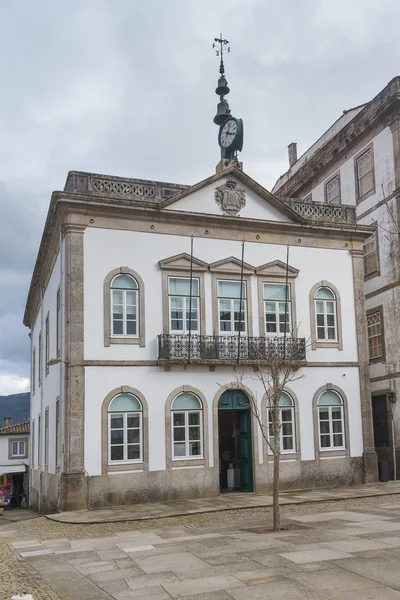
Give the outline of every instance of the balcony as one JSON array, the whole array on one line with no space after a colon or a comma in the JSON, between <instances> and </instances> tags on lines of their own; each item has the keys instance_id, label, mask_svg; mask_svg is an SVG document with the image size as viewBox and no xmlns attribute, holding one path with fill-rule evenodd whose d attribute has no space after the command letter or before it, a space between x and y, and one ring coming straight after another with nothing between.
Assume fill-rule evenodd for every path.
<instances>
[{"instance_id":1,"label":"balcony","mask_svg":"<svg viewBox=\"0 0 400 600\"><path fill-rule=\"evenodd\" d=\"M263 362L267 362L272 357L277 357L292 362L300 362L306 360L306 349L305 338L279 337L268 337L226 336L194 335L190 336L186 335L164 334L158 336L158 356L161 364L181 363L185 364L190 361L196 364L227 364L242 363L256 365Z\"/></svg>"}]
</instances>

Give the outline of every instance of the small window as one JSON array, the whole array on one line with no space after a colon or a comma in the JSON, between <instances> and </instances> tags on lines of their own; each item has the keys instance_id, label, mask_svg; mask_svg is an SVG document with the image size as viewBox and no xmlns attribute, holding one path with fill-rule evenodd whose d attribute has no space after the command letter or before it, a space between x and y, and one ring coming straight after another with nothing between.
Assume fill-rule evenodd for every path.
<instances>
[{"instance_id":1,"label":"small window","mask_svg":"<svg viewBox=\"0 0 400 600\"><path fill-rule=\"evenodd\" d=\"M382 324L382 319L381 310L378 310L375 312L367 315L367 329L369 349L369 359L383 358L383 347Z\"/></svg>"},{"instance_id":2,"label":"small window","mask_svg":"<svg viewBox=\"0 0 400 600\"><path fill-rule=\"evenodd\" d=\"M266 335L281 335L285 333L289 333L291 328L291 295L290 284L270 283L263 283L263 290L265 329Z\"/></svg>"},{"instance_id":3,"label":"small window","mask_svg":"<svg viewBox=\"0 0 400 600\"><path fill-rule=\"evenodd\" d=\"M45 325L45 364L46 376L49 371L49 367L48 365L50 358L50 318L49 313L46 318Z\"/></svg>"},{"instance_id":4,"label":"small window","mask_svg":"<svg viewBox=\"0 0 400 600\"><path fill-rule=\"evenodd\" d=\"M38 415L38 468L40 469L42 462L42 455L41 448L42 450L41 443L41 415Z\"/></svg>"},{"instance_id":5,"label":"small window","mask_svg":"<svg viewBox=\"0 0 400 600\"><path fill-rule=\"evenodd\" d=\"M32 391L33 395L35 394L36 380L36 346L33 350L32 357Z\"/></svg>"},{"instance_id":6,"label":"small window","mask_svg":"<svg viewBox=\"0 0 400 600\"><path fill-rule=\"evenodd\" d=\"M280 443L280 449L281 453L295 452L295 432L294 409L294 402L290 395L285 392L282 392L279 400L280 422L281 426ZM273 449L275 446L275 439L274 439L271 414L271 409L267 406L267 418L268 426L267 430L268 434L268 441Z\"/></svg>"},{"instance_id":7,"label":"small window","mask_svg":"<svg viewBox=\"0 0 400 600\"><path fill-rule=\"evenodd\" d=\"M38 367L38 383L39 387L41 385L42 375L42 335L40 331L38 339L39 354Z\"/></svg>"},{"instance_id":8,"label":"small window","mask_svg":"<svg viewBox=\"0 0 400 600\"><path fill-rule=\"evenodd\" d=\"M358 196L359 199L362 198L373 191L374 187L373 167L373 163L372 148L370 148L356 159L357 188Z\"/></svg>"},{"instance_id":9,"label":"small window","mask_svg":"<svg viewBox=\"0 0 400 600\"><path fill-rule=\"evenodd\" d=\"M366 277L378 271L378 266L377 249L376 236L375 234L363 241L364 257L364 276Z\"/></svg>"},{"instance_id":10,"label":"small window","mask_svg":"<svg viewBox=\"0 0 400 600\"><path fill-rule=\"evenodd\" d=\"M36 421L32 420L31 437L31 461L32 469L35 469L35 422Z\"/></svg>"},{"instance_id":11,"label":"small window","mask_svg":"<svg viewBox=\"0 0 400 600\"><path fill-rule=\"evenodd\" d=\"M234 335L240 332L246 333L247 329L247 298L246 294L247 288L245 280L241 285L240 281L230 281L218 280L217 284L219 324L219 335Z\"/></svg>"},{"instance_id":12,"label":"small window","mask_svg":"<svg viewBox=\"0 0 400 600\"><path fill-rule=\"evenodd\" d=\"M337 330L337 314L336 297L333 291L329 288L325 287L321 287L316 292L314 297L315 307L317 341L337 341L338 337Z\"/></svg>"},{"instance_id":13,"label":"small window","mask_svg":"<svg viewBox=\"0 0 400 600\"><path fill-rule=\"evenodd\" d=\"M138 398L131 394L120 394L111 401L108 409L109 429L109 464L143 462L142 418L142 406Z\"/></svg>"},{"instance_id":14,"label":"small window","mask_svg":"<svg viewBox=\"0 0 400 600\"><path fill-rule=\"evenodd\" d=\"M60 466L61 456L61 414L60 403L59 399L56 403L56 466L58 467Z\"/></svg>"},{"instance_id":15,"label":"small window","mask_svg":"<svg viewBox=\"0 0 400 600\"><path fill-rule=\"evenodd\" d=\"M339 175L337 175L334 177L325 184L325 197L327 203L336 204L340 204L340 182Z\"/></svg>"},{"instance_id":16,"label":"small window","mask_svg":"<svg viewBox=\"0 0 400 600\"><path fill-rule=\"evenodd\" d=\"M199 290L200 286L198 278L194 278L174 277L168 277L169 313L169 325L170 333L181 334L188 334L190 332L195 334L199 334Z\"/></svg>"},{"instance_id":17,"label":"small window","mask_svg":"<svg viewBox=\"0 0 400 600\"><path fill-rule=\"evenodd\" d=\"M60 290L59 288L57 292L56 309L56 351L57 357L60 357L61 349L61 299Z\"/></svg>"},{"instance_id":18,"label":"small window","mask_svg":"<svg viewBox=\"0 0 400 600\"><path fill-rule=\"evenodd\" d=\"M24 457L25 455L25 441L16 441L12 443L12 457Z\"/></svg>"},{"instance_id":19,"label":"small window","mask_svg":"<svg viewBox=\"0 0 400 600\"><path fill-rule=\"evenodd\" d=\"M111 308L112 336L119 337L139 337L138 316L139 307L138 304L138 294L139 290L137 282L132 276L125 274L120 274L113 278L110 288L111 296Z\"/></svg>"},{"instance_id":20,"label":"small window","mask_svg":"<svg viewBox=\"0 0 400 600\"><path fill-rule=\"evenodd\" d=\"M171 407L172 443L172 455L173 459L180 459L203 458L203 428L202 405L198 397L191 393L187 392L183 392L174 399Z\"/></svg>"},{"instance_id":21,"label":"small window","mask_svg":"<svg viewBox=\"0 0 400 600\"><path fill-rule=\"evenodd\" d=\"M332 390L327 390L320 395L318 402L319 441L320 446L320 450L345 449L344 430L343 407L343 401L339 394Z\"/></svg>"}]
</instances>

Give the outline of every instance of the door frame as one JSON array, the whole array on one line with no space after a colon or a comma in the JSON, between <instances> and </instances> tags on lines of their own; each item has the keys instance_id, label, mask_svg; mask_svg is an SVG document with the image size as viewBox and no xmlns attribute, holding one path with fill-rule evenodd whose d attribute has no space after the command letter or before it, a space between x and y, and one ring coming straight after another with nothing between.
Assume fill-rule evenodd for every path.
<instances>
[{"instance_id":1,"label":"door frame","mask_svg":"<svg viewBox=\"0 0 400 600\"><path fill-rule=\"evenodd\" d=\"M235 383L231 383L220 388L214 398L213 403L213 414L214 462L214 466L216 470L218 491L220 491L219 462L220 461L219 450L219 425L218 418L219 410L218 406L220 398L224 392L238 390L244 392L252 401L256 401L250 389L245 386L239 386ZM252 452L252 462L253 484L253 494L256 490L256 465L259 459L258 438L258 423L256 418L251 411L251 428L252 442L251 446Z\"/></svg>"}]
</instances>

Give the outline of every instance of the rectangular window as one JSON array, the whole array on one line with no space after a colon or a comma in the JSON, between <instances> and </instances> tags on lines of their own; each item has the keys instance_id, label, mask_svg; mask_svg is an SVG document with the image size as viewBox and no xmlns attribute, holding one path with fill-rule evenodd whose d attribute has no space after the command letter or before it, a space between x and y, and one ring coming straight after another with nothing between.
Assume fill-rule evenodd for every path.
<instances>
[{"instance_id":1,"label":"rectangular window","mask_svg":"<svg viewBox=\"0 0 400 600\"><path fill-rule=\"evenodd\" d=\"M368 333L369 355L370 359L381 358L383 357L383 347L382 324L382 315L380 310L379 310L371 314L367 315L367 329Z\"/></svg>"},{"instance_id":2,"label":"rectangular window","mask_svg":"<svg viewBox=\"0 0 400 600\"><path fill-rule=\"evenodd\" d=\"M200 411L186 411L178 412L172 411L173 420L172 424L173 434L173 458L179 459L190 458L197 458L202 457L203 452L202 443L202 423Z\"/></svg>"},{"instance_id":3,"label":"rectangular window","mask_svg":"<svg viewBox=\"0 0 400 600\"><path fill-rule=\"evenodd\" d=\"M340 449L344 448L343 416L343 410L342 406L318 406L319 416L320 450L332 449Z\"/></svg>"},{"instance_id":4,"label":"rectangular window","mask_svg":"<svg viewBox=\"0 0 400 600\"><path fill-rule=\"evenodd\" d=\"M25 456L25 441L16 441L12 443L12 456L15 457L21 457Z\"/></svg>"},{"instance_id":5,"label":"rectangular window","mask_svg":"<svg viewBox=\"0 0 400 600\"><path fill-rule=\"evenodd\" d=\"M41 417L39 414L38 419L38 469L40 469L42 461L41 446Z\"/></svg>"},{"instance_id":6,"label":"rectangular window","mask_svg":"<svg viewBox=\"0 0 400 600\"><path fill-rule=\"evenodd\" d=\"M56 467L60 467L61 449L61 420L60 405L60 401L57 401L56 404Z\"/></svg>"},{"instance_id":7,"label":"rectangular window","mask_svg":"<svg viewBox=\"0 0 400 600\"><path fill-rule=\"evenodd\" d=\"M279 335L290 332L291 318L291 298L290 283L286 288L286 284L274 283L263 283L264 316L265 330L266 335Z\"/></svg>"},{"instance_id":8,"label":"rectangular window","mask_svg":"<svg viewBox=\"0 0 400 600\"><path fill-rule=\"evenodd\" d=\"M48 364L50 359L50 315L48 314L46 318L45 325L45 368L46 376L49 372L49 368Z\"/></svg>"},{"instance_id":9,"label":"rectangular window","mask_svg":"<svg viewBox=\"0 0 400 600\"><path fill-rule=\"evenodd\" d=\"M49 444L49 410L48 407L45 411L45 463L45 470L49 469L48 468L48 464Z\"/></svg>"},{"instance_id":10,"label":"rectangular window","mask_svg":"<svg viewBox=\"0 0 400 600\"><path fill-rule=\"evenodd\" d=\"M365 252L364 259L364 275L365 277L374 273L378 272L377 246L376 241L376 236L375 234L363 241L363 248Z\"/></svg>"},{"instance_id":11,"label":"rectangular window","mask_svg":"<svg viewBox=\"0 0 400 600\"><path fill-rule=\"evenodd\" d=\"M109 413L109 463L124 462L140 462L143 460L142 455L142 412L135 413Z\"/></svg>"},{"instance_id":12,"label":"rectangular window","mask_svg":"<svg viewBox=\"0 0 400 600\"><path fill-rule=\"evenodd\" d=\"M36 421L32 420L31 439L31 461L32 469L36 468L35 467L35 422Z\"/></svg>"},{"instance_id":13,"label":"rectangular window","mask_svg":"<svg viewBox=\"0 0 400 600\"><path fill-rule=\"evenodd\" d=\"M127 289L112 289L112 303L112 334L115 336L123 336L138 337L137 314L138 316L138 294L137 290Z\"/></svg>"},{"instance_id":14,"label":"rectangular window","mask_svg":"<svg viewBox=\"0 0 400 600\"><path fill-rule=\"evenodd\" d=\"M356 159L357 190L358 199L362 198L371 192L374 188L373 163L372 148L370 148Z\"/></svg>"},{"instance_id":15,"label":"rectangular window","mask_svg":"<svg viewBox=\"0 0 400 600\"><path fill-rule=\"evenodd\" d=\"M190 291L190 278L176 277L168 277L169 311L169 323L170 333L186 334L190 332L196 334L200 333L199 324L199 294L200 284L198 278L192 278L192 288Z\"/></svg>"},{"instance_id":16,"label":"rectangular window","mask_svg":"<svg viewBox=\"0 0 400 600\"><path fill-rule=\"evenodd\" d=\"M295 452L294 427L294 411L293 407L286 407L284 408L280 408L280 421L281 425L280 438L280 453ZM268 440L272 448L275 449L275 438L273 434L273 424L271 416L271 409L267 409L268 427ZM272 453L269 448L269 453Z\"/></svg>"},{"instance_id":17,"label":"rectangular window","mask_svg":"<svg viewBox=\"0 0 400 600\"><path fill-rule=\"evenodd\" d=\"M327 203L336 204L340 204L340 182L339 175L337 175L334 177L325 184L325 199Z\"/></svg>"},{"instance_id":18,"label":"rectangular window","mask_svg":"<svg viewBox=\"0 0 400 600\"><path fill-rule=\"evenodd\" d=\"M38 370L38 383L39 387L41 385L42 375L42 335L40 331L39 333L38 343L39 351Z\"/></svg>"},{"instance_id":19,"label":"rectangular window","mask_svg":"<svg viewBox=\"0 0 400 600\"><path fill-rule=\"evenodd\" d=\"M35 394L36 376L36 348L33 349L32 360L32 391L33 395Z\"/></svg>"},{"instance_id":20,"label":"rectangular window","mask_svg":"<svg viewBox=\"0 0 400 600\"><path fill-rule=\"evenodd\" d=\"M242 288L240 281L236 281L218 280L217 284L218 302L219 335L234 335L240 332L246 333L247 329L247 310L246 281L242 282Z\"/></svg>"},{"instance_id":21,"label":"rectangular window","mask_svg":"<svg viewBox=\"0 0 400 600\"><path fill-rule=\"evenodd\" d=\"M61 299L60 290L59 288L57 292L56 311L56 353L57 357L60 357L61 347Z\"/></svg>"}]
</instances>

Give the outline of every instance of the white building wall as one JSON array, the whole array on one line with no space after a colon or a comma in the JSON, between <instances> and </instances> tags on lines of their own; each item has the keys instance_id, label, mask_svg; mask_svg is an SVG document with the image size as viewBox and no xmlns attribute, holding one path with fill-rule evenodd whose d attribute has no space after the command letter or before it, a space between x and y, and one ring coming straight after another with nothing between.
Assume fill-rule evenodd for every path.
<instances>
[{"instance_id":1,"label":"white building wall","mask_svg":"<svg viewBox=\"0 0 400 600\"><path fill-rule=\"evenodd\" d=\"M27 465L29 464L29 451L30 453L29 444L29 434L19 434L10 436L4 435L0 436L0 466L12 465L12 466L24 464ZM9 440L17 441L23 438L28 440L28 458L24 459L18 458L9 459Z\"/></svg>"},{"instance_id":2,"label":"white building wall","mask_svg":"<svg viewBox=\"0 0 400 600\"><path fill-rule=\"evenodd\" d=\"M84 248L85 360L153 360L157 358L157 337L162 331L162 277L158 262L162 259L184 252L190 252L190 238L182 236L105 229L87 228L84 235ZM290 250L289 264L301 271L295 282L299 336L309 339L311 334L309 292L315 283L326 279L337 288L341 296L344 346L342 351L335 349L320 349L310 352L312 361L357 361L357 353L352 264L352 257L348 251L294 246ZM141 275L145 288L145 320L146 348L141 348L137 345L118 345L104 346L104 310L103 306L104 280L112 270L122 266L129 266ZM209 263L232 256L241 259L241 243L237 241L196 238L194 242L194 256ZM277 259L286 262L286 245L270 245L259 243L246 243L244 261L256 267ZM212 334L211 275L206 273L205 283L206 303L206 328L208 334ZM258 335L258 309L256 279L254 275L252 285L253 307L253 330L249 334Z\"/></svg>"},{"instance_id":3,"label":"white building wall","mask_svg":"<svg viewBox=\"0 0 400 600\"><path fill-rule=\"evenodd\" d=\"M31 334L32 340L32 351L36 346L36 360L35 391L34 395L31 382L31 422L35 422L35 434L34 469L38 469L38 449L39 439L38 417L41 413L41 470L45 469L45 410L48 406L49 414L49 437L48 472L54 474L56 465L55 454L55 436L56 400L60 393L60 372L61 364L50 366L46 375L45 352L45 327L46 317L49 312L50 330L50 349L49 356L50 360L56 358L57 344L56 336L57 324L57 294L60 284L60 259L58 255L51 275ZM41 384L39 387L39 335L42 331L42 365Z\"/></svg>"},{"instance_id":4,"label":"white building wall","mask_svg":"<svg viewBox=\"0 0 400 600\"><path fill-rule=\"evenodd\" d=\"M102 429L101 417L103 401L110 391L123 385L133 387L142 393L147 401L149 413L149 471L165 470L166 466L165 411L166 400L171 392L182 385L189 385L199 390L205 396L208 406L209 446L207 450L211 462L210 466L214 466L213 441L216 434L213 430L212 410L214 398L222 386L236 382L235 373L231 367L217 367L215 372L211 372L205 367L192 366L186 370L182 367L172 367L171 371L165 372L161 367L86 367L85 372L85 469L90 476L101 475L102 445L101 433ZM299 402L300 430L296 435L300 435L301 461L315 460L314 445L314 436L318 436L318 432L313 432L313 414L312 405L313 397L318 388L329 383L338 386L345 394L348 400L350 439L346 441L351 457L361 456L363 449L358 368L353 367L301 368L296 375L301 378L287 385L296 395ZM244 373L243 383L250 389L260 405L264 393L261 383L254 378L254 372L248 368ZM264 463L260 443L258 454L254 459L260 464Z\"/></svg>"}]
</instances>

